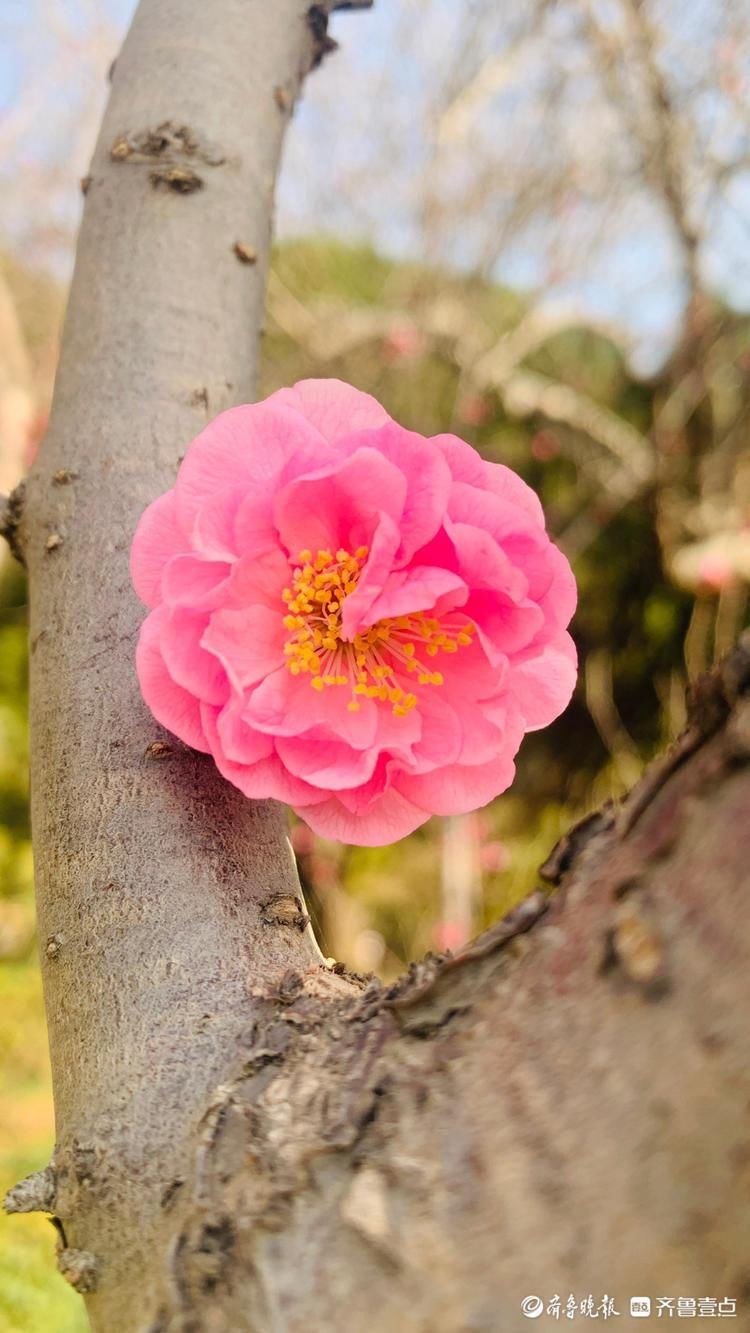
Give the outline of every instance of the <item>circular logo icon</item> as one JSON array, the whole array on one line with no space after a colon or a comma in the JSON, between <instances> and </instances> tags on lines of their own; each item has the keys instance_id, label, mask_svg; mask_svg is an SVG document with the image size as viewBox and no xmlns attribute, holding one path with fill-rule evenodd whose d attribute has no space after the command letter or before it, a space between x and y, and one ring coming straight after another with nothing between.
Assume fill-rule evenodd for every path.
<instances>
[{"instance_id":1,"label":"circular logo icon","mask_svg":"<svg viewBox=\"0 0 750 1333\"><path fill-rule=\"evenodd\" d=\"M544 1305L542 1299L534 1295L530 1295L521 1300L521 1308L522 1312L527 1318L534 1319L538 1318L543 1313Z\"/></svg>"}]
</instances>

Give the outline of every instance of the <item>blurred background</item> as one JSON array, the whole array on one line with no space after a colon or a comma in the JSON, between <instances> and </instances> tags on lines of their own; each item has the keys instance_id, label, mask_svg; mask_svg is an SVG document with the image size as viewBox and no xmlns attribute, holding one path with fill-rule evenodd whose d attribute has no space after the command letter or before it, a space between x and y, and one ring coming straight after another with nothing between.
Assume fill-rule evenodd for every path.
<instances>
[{"instance_id":1,"label":"blurred background","mask_svg":"<svg viewBox=\"0 0 750 1333\"><path fill-rule=\"evenodd\" d=\"M578 691L564 718L524 743L514 790L472 817L433 821L395 848L361 849L324 844L298 823L291 833L323 950L357 969L390 976L427 949L456 948L536 885L536 868L564 828L594 806L625 791L684 722L684 686L725 652L747 620L750 552L750 0L521 0L509 7L492 0L379 0L373 12L337 16L332 28L343 48L311 76L294 119L281 182L265 341L263 393L306 375L337 375L375 394L402 423L426 434L450 430L519 471L542 496L551 532L575 564L581 595L574 631L582 659ZM113 60L134 6L131 0L2 0L0 18L0 493L21 477L44 435L85 176ZM36 949L27 802L26 591L21 570L0 550L0 1191L46 1161L54 1134ZM52 1231L42 1218L0 1220L0 1331L84 1330L81 1301L54 1272Z\"/></svg>"}]
</instances>

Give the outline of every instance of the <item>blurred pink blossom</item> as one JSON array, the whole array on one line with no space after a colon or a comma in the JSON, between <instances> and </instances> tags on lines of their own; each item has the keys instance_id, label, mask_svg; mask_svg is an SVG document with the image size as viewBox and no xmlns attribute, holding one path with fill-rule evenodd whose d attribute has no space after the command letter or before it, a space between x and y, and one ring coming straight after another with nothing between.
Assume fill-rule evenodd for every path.
<instances>
[{"instance_id":1,"label":"blurred pink blossom","mask_svg":"<svg viewBox=\"0 0 750 1333\"><path fill-rule=\"evenodd\" d=\"M719 552L707 552L702 558L699 565L699 578L703 584L715 590L720 591L732 585L736 580L735 570L727 557Z\"/></svg>"},{"instance_id":2,"label":"blurred pink blossom","mask_svg":"<svg viewBox=\"0 0 750 1333\"><path fill-rule=\"evenodd\" d=\"M433 940L436 947L441 951L456 951L468 942L468 934L460 923L445 920L437 923L433 930Z\"/></svg>"},{"instance_id":3,"label":"blurred pink blossom","mask_svg":"<svg viewBox=\"0 0 750 1333\"><path fill-rule=\"evenodd\" d=\"M554 433L548 430L543 430L536 433L531 442L530 448L533 457L538 461L546 462L557 456L560 451L559 441Z\"/></svg>"},{"instance_id":4,"label":"blurred pink blossom","mask_svg":"<svg viewBox=\"0 0 750 1333\"><path fill-rule=\"evenodd\" d=\"M396 362L413 359L422 354L425 348L425 337L415 325L405 324L393 325L385 336L383 343L383 351L387 361Z\"/></svg>"},{"instance_id":5,"label":"blurred pink blossom","mask_svg":"<svg viewBox=\"0 0 750 1333\"><path fill-rule=\"evenodd\" d=\"M457 410L458 416L466 424L476 427L483 426L490 416L490 405L488 399L480 394L468 394L461 398L458 403Z\"/></svg>"},{"instance_id":6,"label":"blurred pink blossom","mask_svg":"<svg viewBox=\"0 0 750 1333\"><path fill-rule=\"evenodd\" d=\"M510 865L510 855L504 844L499 841L484 842L480 849L480 863L483 870L488 873L500 873Z\"/></svg>"}]
</instances>

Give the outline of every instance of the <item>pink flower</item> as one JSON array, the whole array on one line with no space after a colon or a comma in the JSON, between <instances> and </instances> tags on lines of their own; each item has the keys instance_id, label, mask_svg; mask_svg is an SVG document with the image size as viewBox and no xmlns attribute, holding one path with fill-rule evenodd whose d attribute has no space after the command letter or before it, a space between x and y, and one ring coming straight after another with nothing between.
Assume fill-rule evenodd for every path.
<instances>
[{"instance_id":1,"label":"pink flower","mask_svg":"<svg viewBox=\"0 0 750 1333\"><path fill-rule=\"evenodd\" d=\"M284 800L323 837L371 846L396 841L436 814L468 813L506 789L514 778L514 757L525 732L546 725L566 707L575 683L577 656L565 628L575 607L575 583L568 563L546 536L539 500L511 470L484 462L472 448L451 434L427 439L397 425L374 399L337 380L309 380L218 416L190 446L172 489L146 509L134 537L131 568L135 589L151 611L142 627L136 666L144 698L157 720L192 747L212 754L221 773L248 797Z\"/></svg>"},{"instance_id":2,"label":"pink flower","mask_svg":"<svg viewBox=\"0 0 750 1333\"><path fill-rule=\"evenodd\" d=\"M731 563L725 554L717 551L710 551L703 555L699 565L699 578L703 584L716 591L721 591L735 583L735 572Z\"/></svg>"},{"instance_id":3,"label":"pink flower","mask_svg":"<svg viewBox=\"0 0 750 1333\"><path fill-rule=\"evenodd\" d=\"M489 873L500 873L509 867L511 858L507 848L501 841L496 840L482 843L480 850L480 863L483 870Z\"/></svg>"},{"instance_id":4,"label":"pink flower","mask_svg":"<svg viewBox=\"0 0 750 1333\"><path fill-rule=\"evenodd\" d=\"M462 421L471 426L480 427L486 423L490 415L490 404L487 398L480 394L469 394L460 399L458 406L458 414Z\"/></svg>"},{"instance_id":5,"label":"pink flower","mask_svg":"<svg viewBox=\"0 0 750 1333\"><path fill-rule=\"evenodd\" d=\"M417 358L424 350L425 346L424 336L418 328L410 324L398 324L391 327L384 339L383 349L386 360L395 362Z\"/></svg>"},{"instance_id":6,"label":"pink flower","mask_svg":"<svg viewBox=\"0 0 750 1333\"><path fill-rule=\"evenodd\" d=\"M454 952L464 946L469 941L469 934L462 924L448 920L442 920L437 923L433 930L433 940L437 948L442 951L449 951Z\"/></svg>"},{"instance_id":7,"label":"pink flower","mask_svg":"<svg viewBox=\"0 0 750 1333\"><path fill-rule=\"evenodd\" d=\"M543 462L549 461L558 455L560 451L559 441L553 431L541 430L533 438L530 445L532 456L537 460Z\"/></svg>"}]
</instances>

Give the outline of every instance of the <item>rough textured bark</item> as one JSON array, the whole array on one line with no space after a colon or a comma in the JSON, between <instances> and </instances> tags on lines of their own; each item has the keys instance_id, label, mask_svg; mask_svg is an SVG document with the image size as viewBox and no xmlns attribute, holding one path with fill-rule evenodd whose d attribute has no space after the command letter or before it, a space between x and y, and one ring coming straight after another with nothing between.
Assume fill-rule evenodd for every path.
<instances>
[{"instance_id":1,"label":"rough textured bark","mask_svg":"<svg viewBox=\"0 0 750 1333\"><path fill-rule=\"evenodd\" d=\"M542 871L559 888L552 899L538 892L459 956L425 960L389 990L372 983L340 1000L316 995L320 969L311 968L268 985L246 1048L195 1129L190 1184L166 1199L164 1227L172 1237L170 1267L161 1277L159 1329L305 1330L366 1329L370 1333L445 1333L517 1330L524 1296L608 1296L627 1318L630 1295L735 1297L738 1328L749 1328L750 1094L748 867L750 856L750 642L693 699L689 730L619 808L600 811L561 841Z\"/></svg>"},{"instance_id":2,"label":"rough textured bark","mask_svg":"<svg viewBox=\"0 0 750 1333\"><path fill-rule=\"evenodd\" d=\"M12 529L27 558L31 587L33 811L42 946L59 1138L54 1165L11 1192L10 1208L44 1207L61 1219L61 1268L86 1295L94 1328L108 1333L398 1331L518 1330L522 1296L615 1295L618 1310L631 1293L737 1297L737 1327L748 1327L750 1198L747 863L750 855L750 666L744 649L694 702L690 732L619 810L602 813L558 847L545 872L559 888L550 905L540 893L457 958L427 959L389 991L326 966L307 929L280 810L245 802L201 759L159 731L140 704L132 657L140 615L126 572L129 541L141 508L171 482L180 452L208 415L252 395L273 179L284 124L302 75L325 46L324 6L216 0L209 15L193 0L144 2L120 59L90 182L52 423ZM243 262L237 243L256 251L256 264Z\"/></svg>"}]
</instances>

